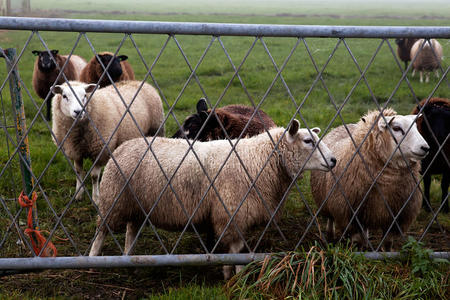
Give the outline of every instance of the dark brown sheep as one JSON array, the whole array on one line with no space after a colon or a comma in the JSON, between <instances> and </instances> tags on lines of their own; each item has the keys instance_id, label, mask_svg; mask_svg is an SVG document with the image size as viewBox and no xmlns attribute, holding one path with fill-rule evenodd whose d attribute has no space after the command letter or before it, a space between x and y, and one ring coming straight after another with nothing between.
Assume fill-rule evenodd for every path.
<instances>
[{"instance_id":1,"label":"dark brown sheep","mask_svg":"<svg viewBox=\"0 0 450 300\"><path fill-rule=\"evenodd\" d=\"M394 40L397 45L397 54L400 60L404 62L405 66L405 70L407 69L408 63L411 59L410 53L413 45L418 39L414 38L399 38Z\"/></svg>"},{"instance_id":2,"label":"dark brown sheep","mask_svg":"<svg viewBox=\"0 0 450 300\"><path fill-rule=\"evenodd\" d=\"M108 72L113 82L128 80L135 80L134 72L128 61L127 63L128 56L124 55L120 55L115 57L113 53L109 52L103 52L98 54L98 58L99 57L104 67L108 69ZM80 79L81 82L99 84L99 87L104 87L110 85L111 81L106 73L100 81L100 79L103 73L104 73L104 69L98 60L97 56L94 56L88 63L82 71ZM110 65L110 63L113 58L113 60Z\"/></svg>"},{"instance_id":3,"label":"dark brown sheep","mask_svg":"<svg viewBox=\"0 0 450 300\"><path fill-rule=\"evenodd\" d=\"M428 156L422 160L421 167L421 173L423 174L424 188L424 192L423 205L426 210L430 210L430 195L431 175L442 174L441 186L443 209L445 213L449 213L448 194L448 190L450 183L450 137L448 137L450 133L450 100L445 98L432 98L425 104L427 99L423 99L420 103L411 113L417 114L422 106L426 105L422 112L423 118L418 119L417 124L418 130L430 146L430 152ZM439 148L445 141L445 143L439 152ZM433 135L436 137L437 141L434 139ZM425 122L425 117L428 122Z\"/></svg>"},{"instance_id":4,"label":"dark brown sheep","mask_svg":"<svg viewBox=\"0 0 450 300\"><path fill-rule=\"evenodd\" d=\"M68 55L59 55L58 50L44 51L33 50L32 53L37 56L34 66L32 84L35 91L38 96L46 101L47 105L47 109L46 116L47 120L51 120L51 101L54 95L50 91L53 84L57 85L65 82L65 78L61 75L56 83L55 82L61 69L67 60ZM86 64L85 60L79 56L75 55L72 55L69 62L64 69L64 74L68 80L79 80L80 75L82 70ZM58 68L56 67L55 60L58 65Z\"/></svg>"},{"instance_id":5,"label":"dark brown sheep","mask_svg":"<svg viewBox=\"0 0 450 300\"><path fill-rule=\"evenodd\" d=\"M219 119L231 139L238 138L249 121L255 109L252 107L241 105L228 105L215 110L217 118L212 115L198 137L198 141L203 141L225 139L226 136L217 119ZM194 139L202 127L211 111L207 106L205 99L200 99L197 105L197 113L187 117L185 121L182 125L182 129L178 130L173 136L173 138L182 138L185 136L189 139ZM261 133L276 126L272 119L263 111L259 110L251 120L249 125L241 137L250 137Z\"/></svg>"}]
</instances>

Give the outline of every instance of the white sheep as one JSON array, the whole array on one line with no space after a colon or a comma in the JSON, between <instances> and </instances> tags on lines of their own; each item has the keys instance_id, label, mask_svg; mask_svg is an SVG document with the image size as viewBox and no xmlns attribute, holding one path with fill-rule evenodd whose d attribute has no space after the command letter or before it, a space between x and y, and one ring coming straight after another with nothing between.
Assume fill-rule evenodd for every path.
<instances>
[{"instance_id":1,"label":"white sheep","mask_svg":"<svg viewBox=\"0 0 450 300\"><path fill-rule=\"evenodd\" d=\"M311 171L311 189L315 201L319 208L325 200L326 201L320 213L328 218L327 230L329 238L334 239L334 225L343 232L353 216L352 209L355 210L364 201L357 214L358 219L363 227L363 232L354 219L347 232L352 237L352 241L357 243L361 246L367 246L368 230L376 230L380 229L386 234L393 220L384 202L384 198L395 216L400 213L397 222L404 233L416 218L420 210L422 199L420 191L416 183L420 178L420 160L426 156L429 150L428 145L418 131L415 121L416 115L397 115L393 109L386 109L383 113L387 122L381 117L379 111L371 111L356 124L349 124L348 128L355 143L354 145L343 125L336 128L326 135L323 140L335 154L338 162L333 171L334 175ZM384 243L385 250L390 251L394 238L400 234L396 224L391 229ZM357 154L350 163L354 150L362 144L359 152L364 160ZM383 171L385 164L395 150L394 155ZM335 188L335 178L342 176ZM379 174L375 186L371 187L374 180ZM408 200L408 202L401 212L399 211ZM400 141L399 150L395 149ZM368 133L367 139L363 142L364 138ZM363 200L367 192L367 198ZM375 127L371 128L376 121Z\"/></svg>"},{"instance_id":2,"label":"white sheep","mask_svg":"<svg viewBox=\"0 0 450 300\"><path fill-rule=\"evenodd\" d=\"M126 180L121 176L116 164L111 159L106 166L100 186L99 212L112 230L122 230L126 227L125 254L130 254L132 244L145 216L133 195L137 196L145 211L149 212L162 193L159 203L155 207L150 217L152 224L158 227L168 229L181 229L186 225L188 218L183 212L170 188L163 192L163 188L167 181L151 152L148 152L109 215L107 213L119 195ZM263 168L255 184L263 197L272 214L294 177L301 170L314 169L327 171L335 165L336 161L332 154L324 143L319 144L320 150L313 150L318 141L319 128L312 129L311 133L306 129L299 129L299 122L295 119L286 134L284 128L274 128L269 131L275 142L280 141L277 151L271 156L268 164L264 168L264 164L273 150L274 146L267 132L238 141L232 140L233 144L238 143L236 150L253 180ZM193 224L200 226L205 220L211 223L217 237L226 230L221 242L228 249L229 253L238 253L244 248L244 242L239 236L235 224L245 236L251 226L261 224L269 220L269 214L253 187L235 216L233 224L226 228L229 217L213 188L209 190L203 202L199 204L203 194L206 192L209 182L191 150L170 183L190 216L198 204L199 208L192 220ZM251 182L234 152L225 163L232 147L227 139L206 142L196 142L193 148L209 176L215 176L222 164L226 164L213 184L231 215L237 210L239 204L251 186ZM153 141L151 148L169 179L189 148L186 139L157 138ZM112 154L127 179L130 175L148 147L143 137L125 142ZM107 230L106 226L101 226L102 218L98 217L98 234L91 248L90 256L99 255ZM224 266L224 275L227 280L231 275L233 266ZM310 159L306 161L312 152Z\"/></svg>"},{"instance_id":3,"label":"white sheep","mask_svg":"<svg viewBox=\"0 0 450 300\"><path fill-rule=\"evenodd\" d=\"M420 82L423 83L423 72L425 71L426 78L425 82L429 82L429 73L435 71L436 77L439 78L439 74L438 70L442 60L443 54L443 50L441 45L438 41L434 39L430 39L429 42L424 39L420 39L414 43L411 49L411 61L416 57L415 61L414 61L412 66L413 70L412 76L414 77L415 71L419 71L420 75Z\"/></svg>"},{"instance_id":4,"label":"white sheep","mask_svg":"<svg viewBox=\"0 0 450 300\"><path fill-rule=\"evenodd\" d=\"M76 194L76 199L81 199L85 188L80 180L84 178L83 160L89 158L94 162L98 156L99 158L91 172L93 187L92 199L97 202L99 192L99 178L101 167L105 165L109 157L110 152L105 148L103 140L107 142L111 138L108 146L111 152L126 140L142 136L131 117L130 112L145 135L154 135L163 121L163 110L160 96L152 86L145 82L140 90L141 81L123 81L115 85L126 104L130 106L130 110L120 124L118 130L114 131L120 120L125 113L126 107L113 86L102 88L95 91L91 99L87 102L96 85L72 81L68 83L55 86L54 91L55 95L53 99L52 112L54 118L52 128L55 135L54 142L58 146L69 133L62 146L67 157L73 160L77 175ZM158 132L159 136L164 136L164 127ZM101 136L94 129L93 123L98 130ZM68 134L68 132L74 122L76 123ZM92 122L86 117L87 113L90 117Z\"/></svg>"}]
</instances>

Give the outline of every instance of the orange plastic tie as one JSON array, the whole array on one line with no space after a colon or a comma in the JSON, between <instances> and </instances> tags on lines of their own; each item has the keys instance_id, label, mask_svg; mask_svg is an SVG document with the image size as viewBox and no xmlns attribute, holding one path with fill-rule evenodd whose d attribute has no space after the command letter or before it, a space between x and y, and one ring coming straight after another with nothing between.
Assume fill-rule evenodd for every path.
<instances>
[{"instance_id":1,"label":"orange plastic tie","mask_svg":"<svg viewBox=\"0 0 450 300\"><path fill-rule=\"evenodd\" d=\"M31 241L33 249L36 255L42 252L41 257L54 257L58 254L56 248L50 240L43 251L41 250L46 242L46 238L42 236L41 231L33 228L33 219L32 210L33 206L37 199L37 194L33 191L31 199L22 191L18 199L19 204L23 207L28 209L27 220L27 228L24 232L28 235Z\"/></svg>"}]
</instances>

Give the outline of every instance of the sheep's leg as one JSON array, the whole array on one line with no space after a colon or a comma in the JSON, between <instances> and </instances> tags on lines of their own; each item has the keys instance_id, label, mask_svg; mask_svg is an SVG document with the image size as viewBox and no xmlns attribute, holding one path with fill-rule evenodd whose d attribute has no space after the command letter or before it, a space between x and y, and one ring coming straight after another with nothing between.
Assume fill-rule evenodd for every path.
<instances>
[{"instance_id":1,"label":"sheep's leg","mask_svg":"<svg viewBox=\"0 0 450 300\"><path fill-rule=\"evenodd\" d=\"M235 242L232 242L230 245L229 249L229 253L238 253L242 250L244 246L244 242L241 240ZM225 265L223 268L224 279L228 281L231 277L234 266L230 265ZM235 267L236 273L240 272L244 266L242 265L236 265Z\"/></svg>"},{"instance_id":2,"label":"sheep's leg","mask_svg":"<svg viewBox=\"0 0 450 300\"><path fill-rule=\"evenodd\" d=\"M423 83L423 71L421 71L419 72L420 78L420 83Z\"/></svg>"},{"instance_id":3,"label":"sheep's leg","mask_svg":"<svg viewBox=\"0 0 450 300\"><path fill-rule=\"evenodd\" d=\"M84 184L82 183L82 179L84 179L85 175L85 173L83 169L83 161L82 159L80 160L75 160L74 163L75 170L77 175L76 182L76 190L75 192L77 193L75 199L77 200L81 200L83 196L83 194L85 190Z\"/></svg>"},{"instance_id":4,"label":"sheep's leg","mask_svg":"<svg viewBox=\"0 0 450 300\"><path fill-rule=\"evenodd\" d=\"M335 224L333 219L332 218L328 218L327 221L327 242L334 242L335 240Z\"/></svg>"},{"instance_id":5,"label":"sheep's leg","mask_svg":"<svg viewBox=\"0 0 450 300\"><path fill-rule=\"evenodd\" d=\"M413 69L411 77L414 77L415 73L415 71L417 70Z\"/></svg>"},{"instance_id":6,"label":"sheep's leg","mask_svg":"<svg viewBox=\"0 0 450 300\"><path fill-rule=\"evenodd\" d=\"M425 79L426 77L425 82L428 83L429 81L430 73L428 72L425 73Z\"/></svg>"},{"instance_id":7,"label":"sheep's leg","mask_svg":"<svg viewBox=\"0 0 450 300\"><path fill-rule=\"evenodd\" d=\"M390 252L392 251L394 236L397 236L397 234L391 232L391 233L388 234L384 242L383 241L382 251L386 252ZM383 235L387 234L385 233L387 232L383 231Z\"/></svg>"},{"instance_id":8,"label":"sheep's leg","mask_svg":"<svg viewBox=\"0 0 450 300\"><path fill-rule=\"evenodd\" d=\"M431 175L429 174L425 174L423 178L424 188L424 193L422 206L427 212L431 211L430 192L431 179Z\"/></svg>"},{"instance_id":9,"label":"sheep's leg","mask_svg":"<svg viewBox=\"0 0 450 300\"><path fill-rule=\"evenodd\" d=\"M133 249L131 247L136 237L138 229L138 226L132 222L128 222L127 225L126 231L125 244L124 255L130 255Z\"/></svg>"},{"instance_id":10,"label":"sheep's leg","mask_svg":"<svg viewBox=\"0 0 450 300\"><path fill-rule=\"evenodd\" d=\"M439 72L437 69L435 72L436 77L439 78Z\"/></svg>"},{"instance_id":11,"label":"sheep's leg","mask_svg":"<svg viewBox=\"0 0 450 300\"><path fill-rule=\"evenodd\" d=\"M449 207L448 190L450 183L450 174L444 172L441 183L442 198L442 202L446 201L444 205L443 206L443 212L448 213L449 211Z\"/></svg>"},{"instance_id":12,"label":"sheep's leg","mask_svg":"<svg viewBox=\"0 0 450 300\"><path fill-rule=\"evenodd\" d=\"M91 172L92 186L92 197L94 202L98 207L99 203L99 184L101 168L100 166L94 166Z\"/></svg>"},{"instance_id":13,"label":"sheep's leg","mask_svg":"<svg viewBox=\"0 0 450 300\"><path fill-rule=\"evenodd\" d=\"M100 254L106 233L106 228L107 227L103 226L103 229L99 230L98 234L93 243L90 251L89 256L97 256Z\"/></svg>"}]
</instances>

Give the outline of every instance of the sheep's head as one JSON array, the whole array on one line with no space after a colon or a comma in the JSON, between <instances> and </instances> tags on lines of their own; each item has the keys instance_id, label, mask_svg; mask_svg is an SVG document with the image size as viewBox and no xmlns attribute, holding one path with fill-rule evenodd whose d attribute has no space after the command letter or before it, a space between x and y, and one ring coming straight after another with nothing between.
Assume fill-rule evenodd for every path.
<instances>
[{"instance_id":1,"label":"sheep's head","mask_svg":"<svg viewBox=\"0 0 450 300\"><path fill-rule=\"evenodd\" d=\"M58 50L50 50L50 52L46 51L42 51L34 50L31 52L36 56L38 56L38 67L40 71L45 73L53 71L56 67L55 60L56 62L56 55L58 54Z\"/></svg>"},{"instance_id":2,"label":"sheep's head","mask_svg":"<svg viewBox=\"0 0 450 300\"><path fill-rule=\"evenodd\" d=\"M320 129L316 127L311 129L310 131L306 129L300 129L300 124L298 120L294 120L285 135L280 150L282 161L289 175L293 176L297 174L303 166L303 170L317 170L328 171L336 165L336 158L326 144L319 142L318 134L320 133ZM313 153L309 158L311 152Z\"/></svg>"},{"instance_id":3,"label":"sheep's head","mask_svg":"<svg viewBox=\"0 0 450 300\"><path fill-rule=\"evenodd\" d=\"M197 106L197 113L191 115L187 117L181 127L173 136L173 138L184 138L185 136L189 139L194 139L208 116L208 108L206 102L203 98L198 101ZM200 141L205 141L207 140L206 136L202 136L202 132L198 139ZM215 116L211 116L212 119Z\"/></svg>"},{"instance_id":4,"label":"sheep's head","mask_svg":"<svg viewBox=\"0 0 450 300\"><path fill-rule=\"evenodd\" d=\"M56 99L54 100L59 101L59 106L63 114L74 119L82 119L85 117L86 105L89 94L96 88L96 84L88 84L77 82L70 82L70 86L66 83L60 85L56 85L53 90Z\"/></svg>"},{"instance_id":5,"label":"sheep's head","mask_svg":"<svg viewBox=\"0 0 450 300\"><path fill-rule=\"evenodd\" d=\"M435 148L439 147L434 138L433 133L436 138L438 143L441 144L447 139L447 140L446 145L450 145L450 140L448 140L447 137L450 133L450 107L446 106L436 105L430 104L425 106L423 110L423 114L420 118L426 118L428 122L422 119L421 122L421 129L420 131L430 146Z\"/></svg>"},{"instance_id":6,"label":"sheep's head","mask_svg":"<svg viewBox=\"0 0 450 300\"><path fill-rule=\"evenodd\" d=\"M121 61L124 61L128 59L127 55L113 56L112 54L106 53L102 53L104 54L99 54L95 57L98 64L98 68L97 70L98 74L102 74L104 71L104 69L99 62L99 59L103 65L107 70L113 81L115 82L119 80L123 72L121 64ZM107 82L109 82L109 78L105 77L104 77ZM108 64L110 64L109 66L108 68Z\"/></svg>"},{"instance_id":7,"label":"sheep's head","mask_svg":"<svg viewBox=\"0 0 450 300\"><path fill-rule=\"evenodd\" d=\"M393 151L395 151L393 158L395 160L402 160L402 153L406 160L417 161L422 159L429 153L429 146L417 129L416 119L418 115L391 115L384 118L380 118L377 125L378 129L381 133L380 142L386 144L383 146L388 147L386 155L390 156Z\"/></svg>"}]
</instances>

